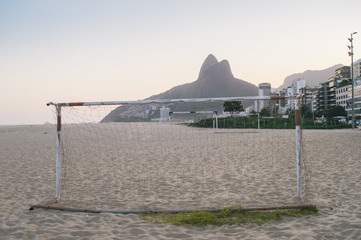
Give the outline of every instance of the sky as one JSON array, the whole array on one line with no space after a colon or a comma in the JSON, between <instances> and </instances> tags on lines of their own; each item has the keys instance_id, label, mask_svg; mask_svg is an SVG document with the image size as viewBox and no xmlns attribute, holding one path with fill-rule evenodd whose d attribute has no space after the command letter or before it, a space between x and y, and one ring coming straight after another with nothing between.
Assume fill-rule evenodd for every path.
<instances>
[{"instance_id":1,"label":"sky","mask_svg":"<svg viewBox=\"0 0 361 240\"><path fill-rule=\"evenodd\" d=\"M219 61L224 59L228 60L235 77L257 85L263 82L269 82L274 87L279 87L288 75L309 70L321 70L337 64L350 65L350 58L347 54L350 34L354 32L360 32L354 36L354 60L361 58L361 0L304 0L300 1L286 0L152 0L0 0L0 125L41 124L54 121L51 107L46 106L47 102L139 100L163 92L177 85L196 81L202 63L209 54L213 54Z\"/></svg>"}]
</instances>

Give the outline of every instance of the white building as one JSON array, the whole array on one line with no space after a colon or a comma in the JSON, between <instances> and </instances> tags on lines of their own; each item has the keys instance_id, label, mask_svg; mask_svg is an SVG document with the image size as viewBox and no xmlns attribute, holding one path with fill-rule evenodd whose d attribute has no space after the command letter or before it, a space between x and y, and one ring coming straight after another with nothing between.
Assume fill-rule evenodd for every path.
<instances>
[{"instance_id":1,"label":"white building","mask_svg":"<svg viewBox=\"0 0 361 240\"><path fill-rule=\"evenodd\" d=\"M342 106L346 111L348 96L350 92L349 91L350 85L346 85L341 87L336 88L336 105Z\"/></svg>"},{"instance_id":2,"label":"white building","mask_svg":"<svg viewBox=\"0 0 361 240\"><path fill-rule=\"evenodd\" d=\"M360 121L361 117L361 81L355 81L354 90L354 114L357 121ZM352 88L349 84L348 93L348 95L349 105L347 109L349 119L350 118L352 117Z\"/></svg>"},{"instance_id":3,"label":"white building","mask_svg":"<svg viewBox=\"0 0 361 240\"><path fill-rule=\"evenodd\" d=\"M259 86L259 96L270 96L271 92L271 84L269 83L260 83ZM255 101L255 110L256 112L260 112L261 110L269 105L269 101L261 100L259 101Z\"/></svg>"},{"instance_id":4,"label":"white building","mask_svg":"<svg viewBox=\"0 0 361 240\"><path fill-rule=\"evenodd\" d=\"M299 78L294 80L291 86L287 88L286 95L287 96L296 96L302 91L300 90L306 87L306 80L301 78ZM291 109L294 109L295 107L294 100L287 100L287 107Z\"/></svg>"},{"instance_id":5,"label":"white building","mask_svg":"<svg viewBox=\"0 0 361 240\"><path fill-rule=\"evenodd\" d=\"M286 95L289 96L293 96L294 94L293 87L288 87L286 91Z\"/></svg>"},{"instance_id":6,"label":"white building","mask_svg":"<svg viewBox=\"0 0 361 240\"><path fill-rule=\"evenodd\" d=\"M359 78L361 78L361 59L357 60L357 61L353 63L354 67L354 79Z\"/></svg>"},{"instance_id":7,"label":"white building","mask_svg":"<svg viewBox=\"0 0 361 240\"><path fill-rule=\"evenodd\" d=\"M163 106L160 110L160 121L168 121L169 117L170 109Z\"/></svg>"},{"instance_id":8,"label":"white building","mask_svg":"<svg viewBox=\"0 0 361 240\"><path fill-rule=\"evenodd\" d=\"M156 122L164 122L169 121L170 108L167 108L163 106L163 107L159 109L160 113L160 118L155 118L151 119L151 121ZM153 107L152 109L154 109Z\"/></svg>"},{"instance_id":9,"label":"white building","mask_svg":"<svg viewBox=\"0 0 361 240\"><path fill-rule=\"evenodd\" d=\"M298 95L300 93L301 89L306 87L306 80L301 78L299 78L294 80L293 79L293 83L292 86L294 95Z\"/></svg>"}]
</instances>

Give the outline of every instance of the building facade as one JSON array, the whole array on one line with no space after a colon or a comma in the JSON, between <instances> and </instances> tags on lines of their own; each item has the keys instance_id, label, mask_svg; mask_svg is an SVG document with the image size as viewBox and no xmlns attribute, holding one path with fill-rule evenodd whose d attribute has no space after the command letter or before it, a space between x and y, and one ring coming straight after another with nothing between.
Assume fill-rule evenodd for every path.
<instances>
[{"instance_id":1,"label":"building facade","mask_svg":"<svg viewBox=\"0 0 361 240\"><path fill-rule=\"evenodd\" d=\"M317 101L316 109L317 111L321 111L326 110L329 105L328 95L329 91L329 82L323 82L325 83L320 83L319 87L317 91L316 101Z\"/></svg>"},{"instance_id":2,"label":"building facade","mask_svg":"<svg viewBox=\"0 0 361 240\"><path fill-rule=\"evenodd\" d=\"M259 96L270 96L271 92L271 84L269 83L261 83L258 88L259 92ZM255 101L255 111L258 112L259 112L264 108L269 106L269 101L263 100L261 101Z\"/></svg>"},{"instance_id":3,"label":"building facade","mask_svg":"<svg viewBox=\"0 0 361 240\"><path fill-rule=\"evenodd\" d=\"M354 67L354 79L359 78L361 78L361 59L357 60L357 61L353 63Z\"/></svg>"},{"instance_id":4,"label":"building facade","mask_svg":"<svg viewBox=\"0 0 361 240\"><path fill-rule=\"evenodd\" d=\"M306 87L306 80L302 78L298 78L298 79L293 80L293 82L292 86L294 95L297 95L302 91L300 90Z\"/></svg>"},{"instance_id":5,"label":"building facade","mask_svg":"<svg viewBox=\"0 0 361 240\"><path fill-rule=\"evenodd\" d=\"M327 104L326 109L329 107L337 105L336 104L336 89L338 85L338 81L336 77L330 77L328 80L328 93L327 91L328 96L328 100Z\"/></svg>"},{"instance_id":6,"label":"building facade","mask_svg":"<svg viewBox=\"0 0 361 240\"><path fill-rule=\"evenodd\" d=\"M315 111L316 109L316 99L318 88L313 88L306 86L305 87L300 89L300 93L302 93L301 104L301 106L305 106L311 110L311 111Z\"/></svg>"},{"instance_id":7,"label":"building facade","mask_svg":"<svg viewBox=\"0 0 361 240\"><path fill-rule=\"evenodd\" d=\"M302 91L302 89L306 87L306 80L302 78L298 78L298 79L293 80L293 82L291 86L287 88L286 92L286 96L295 96L299 95ZM290 99L288 99L287 102L287 108L294 110L295 106L294 100Z\"/></svg>"},{"instance_id":8,"label":"building facade","mask_svg":"<svg viewBox=\"0 0 361 240\"><path fill-rule=\"evenodd\" d=\"M355 119L359 121L361 118L361 81L357 81L355 82L354 91L354 111ZM349 86L348 89L348 98L347 102L348 102L347 112L347 116L348 118L352 118L352 86Z\"/></svg>"},{"instance_id":9,"label":"building facade","mask_svg":"<svg viewBox=\"0 0 361 240\"><path fill-rule=\"evenodd\" d=\"M337 79L346 78L350 78L350 66L344 66L335 70L335 78Z\"/></svg>"},{"instance_id":10,"label":"building facade","mask_svg":"<svg viewBox=\"0 0 361 240\"><path fill-rule=\"evenodd\" d=\"M338 106L342 106L346 111L349 98L349 90L351 86L349 85L345 85L343 86L337 87L336 92L336 105Z\"/></svg>"},{"instance_id":11,"label":"building facade","mask_svg":"<svg viewBox=\"0 0 361 240\"><path fill-rule=\"evenodd\" d=\"M327 82L321 83L317 92L317 105L316 109L319 111L324 111L330 107L338 105L343 106L346 110L348 103L348 89L349 89L348 85L350 84L349 80L350 74L350 66L344 66L335 70L335 76L329 78Z\"/></svg>"}]
</instances>

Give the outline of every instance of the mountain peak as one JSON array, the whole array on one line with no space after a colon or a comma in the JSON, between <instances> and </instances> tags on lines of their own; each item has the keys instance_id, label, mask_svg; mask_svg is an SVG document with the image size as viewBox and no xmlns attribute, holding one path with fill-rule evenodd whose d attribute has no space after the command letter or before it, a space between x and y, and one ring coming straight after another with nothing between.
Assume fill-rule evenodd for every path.
<instances>
[{"instance_id":1,"label":"mountain peak","mask_svg":"<svg viewBox=\"0 0 361 240\"><path fill-rule=\"evenodd\" d=\"M232 74L232 77L233 75L231 71L230 65L228 61L226 60L222 60L219 64L224 70L224 71Z\"/></svg>"},{"instance_id":2,"label":"mountain peak","mask_svg":"<svg viewBox=\"0 0 361 240\"><path fill-rule=\"evenodd\" d=\"M201 67L200 72L198 78L202 78L200 77L203 76L205 72L206 71L213 66L217 64L218 64L218 60L216 58L213 54L209 54L203 63Z\"/></svg>"},{"instance_id":3,"label":"mountain peak","mask_svg":"<svg viewBox=\"0 0 361 240\"><path fill-rule=\"evenodd\" d=\"M235 78L234 77L231 70L229 62L226 60L222 60L222 61L213 66L208 72L207 70L207 74L212 76L209 76L209 77L213 78L217 81L219 81L219 79L223 79L223 81L231 79Z\"/></svg>"}]
</instances>

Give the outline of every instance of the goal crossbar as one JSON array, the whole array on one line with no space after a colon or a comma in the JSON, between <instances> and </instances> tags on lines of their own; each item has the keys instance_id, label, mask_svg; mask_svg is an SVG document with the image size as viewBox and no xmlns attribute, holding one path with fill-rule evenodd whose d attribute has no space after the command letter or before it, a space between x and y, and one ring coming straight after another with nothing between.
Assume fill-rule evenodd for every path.
<instances>
[{"instance_id":1,"label":"goal crossbar","mask_svg":"<svg viewBox=\"0 0 361 240\"><path fill-rule=\"evenodd\" d=\"M58 103L50 102L46 105L67 106L83 106L106 105L132 105L155 104L159 104L182 103L196 103L213 102L236 101L246 101L269 100L278 100L293 99L296 97L276 96L245 96L243 97L232 97L210 98L200 98L178 99L160 99L150 100L152 99L147 100L127 101L110 101L88 102L70 102Z\"/></svg>"}]
</instances>

